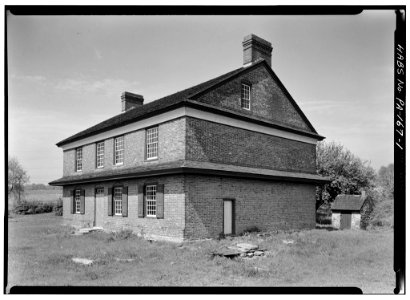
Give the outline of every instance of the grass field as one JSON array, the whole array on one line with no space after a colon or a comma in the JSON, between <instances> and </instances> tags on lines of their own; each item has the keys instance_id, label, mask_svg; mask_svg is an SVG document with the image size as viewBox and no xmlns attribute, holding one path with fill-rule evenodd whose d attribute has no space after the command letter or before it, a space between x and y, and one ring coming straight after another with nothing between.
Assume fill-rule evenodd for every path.
<instances>
[{"instance_id":1,"label":"grass field","mask_svg":"<svg viewBox=\"0 0 410 300\"><path fill-rule=\"evenodd\" d=\"M8 287L16 285L45 285L151 286L353 286L361 288L364 293L393 293L395 282L393 267L393 231L331 231L319 229L289 233L279 233L269 236L261 237L254 234L220 240L209 240L177 244L162 242L151 242L135 236L98 232L82 236L72 236L70 228L62 225L62 218L49 214L17 215L9 219L8 246ZM251 259L213 257L209 255L211 251L223 245L233 245L239 242L250 242L268 250L265 256ZM72 257L91 258L95 262L89 266L77 264L72 261ZM294 240L293 244L282 243L286 239Z\"/></svg>"}]
</instances>

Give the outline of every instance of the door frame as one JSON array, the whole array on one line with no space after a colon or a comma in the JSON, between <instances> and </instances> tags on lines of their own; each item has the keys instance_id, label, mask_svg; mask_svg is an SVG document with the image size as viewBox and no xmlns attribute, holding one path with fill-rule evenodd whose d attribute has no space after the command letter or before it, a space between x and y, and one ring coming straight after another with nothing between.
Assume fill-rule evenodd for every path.
<instances>
[{"instance_id":1,"label":"door frame","mask_svg":"<svg viewBox=\"0 0 410 300\"><path fill-rule=\"evenodd\" d=\"M222 232L225 236L224 230L225 222L225 209L224 202L226 201L230 201L232 204L232 233L230 234L226 234L226 236L230 236L235 235L236 229L235 224L236 212L235 214L236 208L236 199L234 198L223 198L222 201Z\"/></svg>"},{"instance_id":2,"label":"door frame","mask_svg":"<svg viewBox=\"0 0 410 300\"><path fill-rule=\"evenodd\" d=\"M352 215L352 213L350 212L341 212L340 228L343 229L351 229ZM346 227L343 227L343 225L346 225ZM348 221L350 222L347 222Z\"/></svg>"},{"instance_id":3,"label":"door frame","mask_svg":"<svg viewBox=\"0 0 410 300\"><path fill-rule=\"evenodd\" d=\"M103 189L103 194L101 195L105 195L105 188L101 186L98 186L94 188L94 215L93 226L96 227L97 225L97 198L99 198L103 197L101 196L98 197L97 190L99 189ZM99 201L104 201L100 199ZM102 221L101 219L100 221Z\"/></svg>"}]
</instances>

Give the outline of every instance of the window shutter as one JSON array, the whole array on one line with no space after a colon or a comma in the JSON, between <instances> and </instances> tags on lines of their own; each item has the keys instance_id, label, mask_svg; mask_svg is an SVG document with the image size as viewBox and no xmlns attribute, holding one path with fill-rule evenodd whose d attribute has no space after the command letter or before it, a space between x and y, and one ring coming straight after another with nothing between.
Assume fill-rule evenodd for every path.
<instances>
[{"instance_id":1,"label":"window shutter","mask_svg":"<svg viewBox=\"0 0 410 300\"><path fill-rule=\"evenodd\" d=\"M139 185L138 188L138 217L140 218L144 218L144 185Z\"/></svg>"},{"instance_id":2,"label":"window shutter","mask_svg":"<svg viewBox=\"0 0 410 300\"><path fill-rule=\"evenodd\" d=\"M71 214L74 214L75 212L75 190L71 190L70 192L71 204Z\"/></svg>"},{"instance_id":3,"label":"window shutter","mask_svg":"<svg viewBox=\"0 0 410 300\"><path fill-rule=\"evenodd\" d=\"M163 219L164 217L164 186L163 184L159 184L158 186L157 184L156 202L156 217L159 219Z\"/></svg>"},{"instance_id":4,"label":"window shutter","mask_svg":"<svg viewBox=\"0 0 410 300\"><path fill-rule=\"evenodd\" d=\"M108 202L108 216L112 216L113 214L113 207L112 203L113 201L112 193L113 189L112 188L108 188L108 198L107 196Z\"/></svg>"},{"instance_id":5,"label":"window shutter","mask_svg":"<svg viewBox=\"0 0 410 300\"><path fill-rule=\"evenodd\" d=\"M122 215L123 217L127 217L128 215L128 187L123 187L122 192Z\"/></svg>"},{"instance_id":6,"label":"window shutter","mask_svg":"<svg viewBox=\"0 0 410 300\"><path fill-rule=\"evenodd\" d=\"M85 214L85 191L83 188L80 193L80 212L81 214Z\"/></svg>"}]
</instances>

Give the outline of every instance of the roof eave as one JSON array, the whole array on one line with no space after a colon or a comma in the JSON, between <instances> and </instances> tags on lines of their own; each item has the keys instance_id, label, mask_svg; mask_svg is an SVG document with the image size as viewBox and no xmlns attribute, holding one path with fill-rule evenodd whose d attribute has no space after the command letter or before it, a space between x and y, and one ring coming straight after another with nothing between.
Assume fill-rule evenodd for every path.
<instances>
[{"instance_id":1,"label":"roof eave","mask_svg":"<svg viewBox=\"0 0 410 300\"><path fill-rule=\"evenodd\" d=\"M206 168L182 167L178 167L165 169L145 171L139 172L138 171L126 174L113 174L105 176L104 175L91 178L83 178L65 180L63 178L50 182L49 185L56 186L65 186L88 183L92 183L104 181L121 180L132 178L136 178L158 176L181 174L206 175L210 175L230 177L276 181L298 182L322 185L330 182L326 177L320 178L312 178L301 176L272 175L252 173L237 171L218 170Z\"/></svg>"}]
</instances>

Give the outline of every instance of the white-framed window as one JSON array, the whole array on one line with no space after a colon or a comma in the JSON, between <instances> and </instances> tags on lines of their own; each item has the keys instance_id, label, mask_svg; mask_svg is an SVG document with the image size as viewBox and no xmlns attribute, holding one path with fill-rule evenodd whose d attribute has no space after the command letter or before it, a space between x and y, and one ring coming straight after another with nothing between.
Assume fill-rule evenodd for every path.
<instances>
[{"instance_id":1,"label":"white-framed window","mask_svg":"<svg viewBox=\"0 0 410 300\"><path fill-rule=\"evenodd\" d=\"M114 190L114 214L117 215L122 215L122 187L115 187Z\"/></svg>"},{"instance_id":2,"label":"white-framed window","mask_svg":"<svg viewBox=\"0 0 410 300\"><path fill-rule=\"evenodd\" d=\"M96 164L97 168L103 168L104 166L104 150L105 146L104 141L96 144Z\"/></svg>"},{"instance_id":3,"label":"white-framed window","mask_svg":"<svg viewBox=\"0 0 410 300\"><path fill-rule=\"evenodd\" d=\"M119 136L114 139L114 164L117 165L121 165L123 164L124 154L124 136Z\"/></svg>"},{"instance_id":4,"label":"white-framed window","mask_svg":"<svg viewBox=\"0 0 410 300\"><path fill-rule=\"evenodd\" d=\"M81 213L81 190L75 190L75 213Z\"/></svg>"},{"instance_id":5,"label":"white-framed window","mask_svg":"<svg viewBox=\"0 0 410 300\"><path fill-rule=\"evenodd\" d=\"M82 151L82 147L78 147L80 148L76 148L76 155L75 159L76 163L76 170L77 172L82 171L82 156L83 158Z\"/></svg>"},{"instance_id":6,"label":"white-framed window","mask_svg":"<svg viewBox=\"0 0 410 300\"><path fill-rule=\"evenodd\" d=\"M100 197L104 196L104 188L96 188L95 191L96 197Z\"/></svg>"},{"instance_id":7,"label":"white-framed window","mask_svg":"<svg viewBox=\"0 0 410 300\"><path fill-rule=\"evenodd\" d=\"M157 186L155 185L148 185L147 184L145 193L146 199L146 215L149 216L156 217L156 198Z\"/></svg>"},{"instance_id":8,"label":"white-framed window","mask_svg":"<svg viewBox=\"0 0 410 300\"><path fill-rule=\"evenodd\" d=\"M242 84L241 89L241 107L245 109L250 110L250 101L251 89L250 85L244 84Z\"/></svg>"},{"instance_id":9,"label":"white-framed window","mask_svg":"<svg viewBox=\"0 0 410 300\"><path fill-rule=\"evenodd\" d=\"M154 159L158 158L158 127L156 126L157 127L153 127L146 130L146 152L147 160Z\"/></svg>"}]
</instances>

